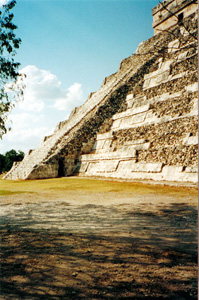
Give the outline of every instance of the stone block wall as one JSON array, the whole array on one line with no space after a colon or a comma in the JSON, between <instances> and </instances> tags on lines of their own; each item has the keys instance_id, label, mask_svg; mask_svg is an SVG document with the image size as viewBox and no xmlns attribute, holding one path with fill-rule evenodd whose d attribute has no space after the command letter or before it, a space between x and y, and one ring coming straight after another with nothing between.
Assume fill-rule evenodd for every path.
<instances>
[{"instance_id":1,"label":"stone block wall","mask_svg":"<svg viewBox=\"0 0 199 300\"><path fill-rule=\"evenodd\" d=\"M182 19L186 18L190 15L196 12L198 8L198 5L197 0L166 0L154 7L152 11L153 19L153 23L154 33L155 35L159 33L164 30L167 30L172 26L178 23L180 19L179 18L180 14L182 18Z\"/></svg>"}]
</instances>

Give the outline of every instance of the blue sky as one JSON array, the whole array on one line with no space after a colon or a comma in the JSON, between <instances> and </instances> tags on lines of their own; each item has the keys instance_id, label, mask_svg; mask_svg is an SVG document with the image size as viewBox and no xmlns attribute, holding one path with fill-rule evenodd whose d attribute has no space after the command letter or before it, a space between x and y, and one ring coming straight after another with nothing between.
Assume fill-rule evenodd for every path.
<instances>
[{"instance_id":1,"label":"blue sky","mask_svg":"<svg viewBox=\"0 0 199 300\"><path fill-rule=\"evenodd\" d=\"M0 154L12 149L25 151L36 148L44 136L52 133L57 123L67 118L73 107L83 104L90 92L94 92L100 88L104 78L116 72L121 60L134 53L139 43L153 36L151 9L159 3L159 0L18 0L13 12L15 16L14 23L18 26L17 35L23 40L15 59L21 63L20 71L27 74L24 102L18 104L10 115L12 122L12 131L5 135L0 144ZM0 0L0 4L6 1Z\"/></svg>"}]
</instances>

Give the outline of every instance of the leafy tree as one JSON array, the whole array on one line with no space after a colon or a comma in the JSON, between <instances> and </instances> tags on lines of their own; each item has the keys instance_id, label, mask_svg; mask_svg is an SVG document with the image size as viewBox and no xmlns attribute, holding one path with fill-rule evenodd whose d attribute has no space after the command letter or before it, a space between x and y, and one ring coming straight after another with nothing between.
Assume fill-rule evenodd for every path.
<instances>
[{"instance_id":1,"label":"leafy tree","mask_svg":"<svg viewBox=\"0 0 199 300\"><path fill-rule=\"evenodd\" d=\"M14 106L16 101L23 98L23 76L19 74L18 70L20 63L14 61L14 57L16 54L16 50L20 47L21 39L16 37L16 35L14 32L18 27L13 23L13 19L14 15L11 11L15 6L17 1L12 0L7 4L3 5L0 9L0 139L7 131L6 125L5 123L9 113Z\"/></svg>"},{"instance_id":2,"label":"leafy tree","mask_svg":"<svg viewBox=\"0 0 199 300\"><path fill-rule=\"evenodd\" d=\"M10 170L13 164L13 162L17 162L21 161L24 157L24 152L20 151L21 150L17 151L13 149L5 153L5 155L0 154L0 174L4 172L6 172Z\"/></svg>"},{"instance_id":3,"label":"leafy tree","mask_svg":"<svg viewBox=\"0 0 199 300\"><path fill-rule=\"evenodd\" d=\"M1 154L0 155L0 174L4 172L5 168L5 156Z\"/></svg>"}]
</instances>

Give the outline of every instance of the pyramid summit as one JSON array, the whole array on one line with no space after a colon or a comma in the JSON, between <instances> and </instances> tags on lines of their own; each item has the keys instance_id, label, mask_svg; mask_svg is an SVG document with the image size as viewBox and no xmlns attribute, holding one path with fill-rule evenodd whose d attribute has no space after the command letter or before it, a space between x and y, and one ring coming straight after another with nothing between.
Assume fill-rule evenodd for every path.
<instances>
[{"instance_id":1,"label":"pyramid summit","mask_svg":"<svg viewBox=\"0 0 199 300\"><path fill-rule=\"evenodd\" d=\"M45 137L38 148L29 151L21 163L15 163L10 171L5 175L3 179L27 179L50 178L73 175L106 177L132 179L146 179L172 181L197 182L198 120L198 77L197 38L198 6L197 1L189 0L168 0L162 2L152 9L154 36L140 44L135 53L121 62L118 71L110 76L105 78L100 89L94 93L91 93L83 105L74 109L67 120L59 123L51 136Z\"/></svg>"}]
</instances>

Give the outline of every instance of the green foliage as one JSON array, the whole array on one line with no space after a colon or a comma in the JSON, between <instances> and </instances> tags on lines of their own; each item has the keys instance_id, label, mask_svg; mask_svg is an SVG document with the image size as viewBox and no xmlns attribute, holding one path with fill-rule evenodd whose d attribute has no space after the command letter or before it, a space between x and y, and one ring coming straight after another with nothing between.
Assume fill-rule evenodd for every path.
<instances>
[{"instance_id":1,"label":"green foliage","mask_svg":"<svg viewBox=\"0 0 199 300\"><path fill-rule=\"evenodd\" d=\"M14 13L9 12L14 8L16 4L16 0L11 0L8 4L4 5L0 9L0 138L7 132L6 123L7 118L10 111L14 106L16 101L23 97L23 76L17 72L20 65L20 63L14 61L14 57L16 53L16 49L18 49L21 43L21 39L16 37L14 31L18 28L13 22Z\"/></svg>"},{"instance_id":2,"label":"green foliage","mask_svg":"<svg viewBox=\"0 0 199 300\"><path fill-rule=\"evenodd\" d=\"M12 150L9 151L5 153L5 155L0 154L0 174L6 172L10 170L13 164L13 162L17 162L21 161L24 157L24 153L21 151L16 151L12 149Z\"/></svg>"}]
</instances>

